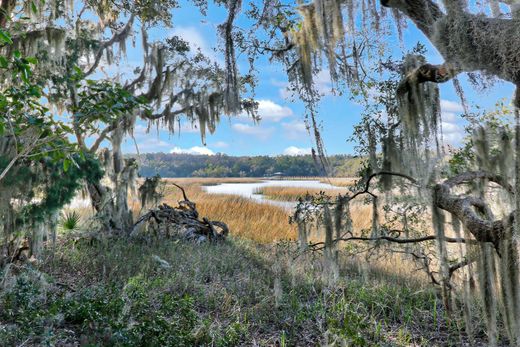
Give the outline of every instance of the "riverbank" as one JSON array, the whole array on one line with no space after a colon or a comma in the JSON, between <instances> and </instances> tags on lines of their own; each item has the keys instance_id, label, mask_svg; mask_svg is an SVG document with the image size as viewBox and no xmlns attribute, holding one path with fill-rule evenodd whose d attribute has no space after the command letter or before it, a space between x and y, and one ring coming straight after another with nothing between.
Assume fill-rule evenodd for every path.
<instances>
[{"instance_id":1,"label":"riverbank","mask_svg":"<svg viewBox=\"0 0 520 347\"><path fill-rule=\"evenodd\" d=\"M325 260L320 252L302 252L298 249L296 228L288 222L291 211L244 197L225 194L209 194L204 188L224 183L221 179L165 179L164 202L174 206L183 194L173 183L183 186L190 200L196 203L201 216L226 222L232 233L226 241L214 244L199 244L173 239L155 239L151 237L145 241L91 234L88 226L83 219L74 232L61 232L55 245L49 243L41 262L32 262L23 266L10 266L2 275L0 299L0 345L13 346L69 345L138 346L305 346L328 345L363 346L427 346L468 345L463 321L462 314L454 314L450 320L443 308L438 291L423 271L413 271L417 264L410 257L397 253L379 253L374 244L351 243L338 250L339 277L333 281L327 276ZM370 228L371 211L369 206L354 204L351 209L356 232ZM471 323L475 332L484 331L476 315ZM227 183L259 183L250 179L228 179ZM139 213L134 203L134 214Z\"/></svg>"}]
</instances>

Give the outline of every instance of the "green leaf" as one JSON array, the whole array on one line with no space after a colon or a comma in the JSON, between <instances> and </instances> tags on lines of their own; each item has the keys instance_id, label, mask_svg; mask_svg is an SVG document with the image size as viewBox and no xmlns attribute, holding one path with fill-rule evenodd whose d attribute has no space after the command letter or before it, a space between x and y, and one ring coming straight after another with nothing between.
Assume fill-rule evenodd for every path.
<instances>
[{"instance_id":1,"label":"green leaf","mask_svg":"<svg viewBox=\"0 0 520 347\"><path fill-rule=\"evenodd\" d=\"M21 77L24 83L29 83L30 71L28 68L22 68L22 72Z\"/></svg>"},{"instance_id":2,"label":"green leaf","mask_svg":"<svg viewBox=\"0 0 520 347\"><path fill-rule=\"evenodd\" d=\"M71 160L67 158L68 159L64 159L63 164L63 168L66 173L69 169L71 162Z\"/></svg>"},{"instance_id":3,"label":"green leaf","mask_svg":"<svg viewBox=\"0 0 520 347\"><path fill-rule=\"evenodd\" d=\"M36 86L30 86L28 91L30 96L39 97L37 98L41 97L41 93L39 88Z\"/></svg>"},{"instance_id":4,"label":"green leaf","mask_svg":"<svg viewBox=\"0 0 520 347\"><path fill-rule=\"evenodd\" d=\"M0 41L7 44L13 44L13 42L9 34L6 32L0 29Z\"/></svg>"},{"instance_id":5,"label":"green leaf","mask_svg":"<svg viewBox=\"0 0 520 347\"><path fill-rule=\"evenodd\" d=\"M37 14L38 12L38 8L37 8L35 3L33 0L31 3L31 8L34 14Z\"/></svg>"},{"instance_id":6,"label":"green leaf","mask_svg":"<svg viewBox=\"0 0 520 347\"><path fill-rule=\"evenodd\" d=\"M37 58L35 57L26 57L25 59L28 63L36 65L38 62Z\"/></svg>"},{"instance_id":7,"label":"green leaf","mask_svg":"<svg viewBox=\"0 0 520 347\"><path fill-rule=\"evenodd\" d=\"M8 68L8 61L4 56L0 56L0 67L3 68Z\"/></svg>"}]
</instances>

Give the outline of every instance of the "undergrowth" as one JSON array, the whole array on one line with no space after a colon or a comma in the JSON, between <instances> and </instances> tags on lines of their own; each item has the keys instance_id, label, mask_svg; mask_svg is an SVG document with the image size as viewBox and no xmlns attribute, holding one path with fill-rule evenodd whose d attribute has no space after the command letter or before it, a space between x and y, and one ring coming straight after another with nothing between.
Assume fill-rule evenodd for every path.
<instances>
[{"instance_id":1,"label":"undergrowth","mask_svg":"<svg viewBox=\"0 0 520 347\"><path fill-rule=\"evenodd\" d=\"M194 244L177 241L167 241L144 243L120 239L78 241L67 235L59 241L56 251L41 264L7 268L1 276L4 289L0 296L0 344L7 346L23 345L28 346L80 345L103 346L236 346L252 345L309 346L331 344L355 346L461 345L461 323L447 320L434 290L404 281L386 280L380 274L367 281L351 270L343 271L340 282L330 286L320 279L321 264L310 256L294 259L293 243L265 246L234 239L218 244Z\"/></svg>"}]
</instances>

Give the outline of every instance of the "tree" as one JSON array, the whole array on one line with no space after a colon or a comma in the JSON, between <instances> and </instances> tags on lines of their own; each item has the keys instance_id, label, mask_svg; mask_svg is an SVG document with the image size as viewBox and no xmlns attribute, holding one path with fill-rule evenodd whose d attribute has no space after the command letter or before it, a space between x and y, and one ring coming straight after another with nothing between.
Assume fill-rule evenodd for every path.
<instances>
[{"instance_id":1,"label":"tree","mask_svg":"<svg viewBox=\"0 0 520 347\"><path fill-rule=\"evenodd\" d=\"M7 72L7 85L2 87L0 94L0 111L2 115L0 119L0 187L2 198L0 208L2 239L0 246L0 267L7 263L18 260L26 250L29 256L38 256L44 237L55 239L56 214L63 205L70 202L83 179L89 182L101 179L101 172L90 157L78 154L77 147L68 140L71 129L64 123L53 118L48 108L41 103L42 87L32 82L32 70L39 63L35 57L25 57L18 51L14 51L11 57L0 56L0 63L3 71ZM7 47L13 43L9 33L0 31L0 39Z\"/></svg>"},{"instance_id":2,"label":"tree","mask_svg":"<svg viewBox=\"0 0 520 347\"><path fill-rule=\"evenodd\" d=\"M188 43L175 35L160 42L149 42L147 33L152 27L172 27L172 10L180 5L174 0L148 2L118 1L87 1L77 4L65 1L3 1L0 28L12 32L12 45L2 48L7 57L19 51L28 56L34 56L39 62L33 74L34 81L43 87L45 99L59 112L64 111L69 118L79 148L83 153L99 154L102 144L108 142L111 148L103 153L106 175L111 180L109 185L91 182L88 187L89 194L102 226L107 231L128 231L133 220L127 204L128 192L136 172L136 160L125 160L120 149L124 136L131 135L137 118L148 121L150 125L162 125L172 132L179 117L186 116L190 122L198 122L203 142L207 129L212 133L222 114L231 115L255 110L256 102L239 98L248 81L237 74L231 33L237 2L233 1L224 4L231 14L221 29L226 44L226 69L222 68L199 52L191 52ZM103 68L117 65L121 56L125 54L127 41L137 39L136 31L141 31L140 40L143 50L143 64L134 71L135 76L117 76L109 73L106 78L100 77ZM196 1L202 12L208 4L204 1Z\"/></svg>"},{"instance_id":3,"label":"tree","mask_svg":"<svg viewBox=\"0 0 520 347\"><path fill-rule=\"evenodd\" d=\"M340 241L388 242L397 244L436 241L440 278L446 306L450 307L449 289L453 284L450 279L454 271L474 266L477 270L490 345L498 343L497 318L500 311L509 340L514 345L520 344L520 307L517 236L520 231L520 65L517 48L520 42L520 3L516 1L499 1L469 2L461 0L382 0L348 1L319 0L293 8L279 2L271 3L270 16L259 10L252 16L267 27L268 39L252 41L249 49L256 52L272 52L274 58L284 62L292 86L307 104L311 123L316 130L315 106L320 97L313 84L314 73L326 67L336 88L347 87L353 96L369 102L375 102L371 95L375 88L388 99L375 101L386 106L384 119L380 110L369 109L359 132L364 135L363 151L370 157L358 190L334 202L321 198L313 202L320 207L320 222L326 225L325 241L315 246L323 249L328 259L333 259L335 244ZM439 94L437 84L452 80L464 103L464 93L456 76L465 72L472 81L479 81L478 73L490 79L496 78L515 84L516 91L513 101L517 122L514 136L501 131L499 147L507 161L499 160L492 149L497 143L493 132L479 126L473 135L473 169L455 174L443 166L444 148L441 144ZM423 197L422 204L429 206L434 234L412 238L403 238L404 233L396 233L378 224L378 195L371 187L378 179L382 190L389 190L397 182L402 185L408 183L415 197ZM410 20L436 48L446 61L441 65L428 64L417 51L405 56L401 64L391 66L380 56L388 37L388 29L392 22L397 24L397 35L401 34L406 19ZM374 206L373 224L370 236L354 236L348 227L348 202L362 195L368 195ZM505 212L497 213L493 208L491 191L498 188L506 197L501 202ZM455 264L449 263L448 243L462 244L459 261ZM464 237L448 237L445 230L446 212L457 232L465 231ZM401 77L385 86L376 82L389 78L389 71ZM319 133L315 130L318 154L324 154ZM393 101L384 90L394 89ZM469 280L471 270L464 270L464 278ZM306 214L302 212L294 218L304 220ZM334 275L334 265L328 271ZM382 147L382 156L376 152ZM341 222L341 215L347 222Z\"/></svg>"}]
</instances>

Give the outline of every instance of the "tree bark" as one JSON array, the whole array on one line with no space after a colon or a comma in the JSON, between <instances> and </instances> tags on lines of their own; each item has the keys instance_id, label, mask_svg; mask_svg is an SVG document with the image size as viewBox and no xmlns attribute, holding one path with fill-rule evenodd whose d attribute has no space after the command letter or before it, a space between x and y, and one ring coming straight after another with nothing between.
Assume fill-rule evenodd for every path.
<instances>
[{"instance_id":1,"label":"tree bark","mask_svg":"<svg viewBox=\"0 0 520 347\"><path fill-rule=\"evenodd\" d=\"M515 211L511 212L509 216L502 220L493 220L487 204L479 198L473 196L455 195L450 192L451 189L458 185L466 183L479 179L486 179L499 185L511 194L514 194L514 188L500 176L479 171L475 172L467 172L438 184L434 188L434 204L438 207L456 216L475 238L478 242L489 242L493 244L496 250L500 253L500 242L505 239L511 237Z\"/></svg>"},{"instance_id":2,"label":"tree bark","mask_svg":"<svg viewBox=\"0 0 520 347\"><path fill-rule=\"evenodd\" d=\"M128 233L132 229L133 223L133 217L128 205L128 191L136 169L135 163L133 159L124 160L121 148L122 134L118 134L121 136L112 136L112 150L105 149L106 152L101 154L107 156L106 161L106 165L107 175L111 182L111 187L102 184L101 182L89 184L88 189L93 206L98 215L102 228L108 232L121 232ZM118 128L114 132L120 132L123 130Z\"/></svg>"},{"instance_id":3,"label":"tree bark","mask_svg":"<svg viewBox=\"0 0 520 347\"><path fill-rule=\"evenodd\" d=\"M464 11L460 8L443 13L437 4L430 0L380 0L383 6L397 9L411 20L425 35L438 50L446 61L460 72L468 72L481 71L485 73L513 83L516 85L520 84L520 61L518 47L518 38L520 38L520 19L515 17L511 19L489 18L472 14ZM442 79L438 81L429 79L423 81L444 82Z\"/></svg>"}]
</instances>

